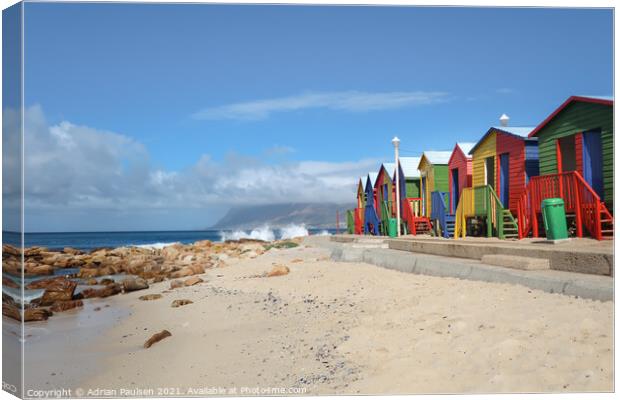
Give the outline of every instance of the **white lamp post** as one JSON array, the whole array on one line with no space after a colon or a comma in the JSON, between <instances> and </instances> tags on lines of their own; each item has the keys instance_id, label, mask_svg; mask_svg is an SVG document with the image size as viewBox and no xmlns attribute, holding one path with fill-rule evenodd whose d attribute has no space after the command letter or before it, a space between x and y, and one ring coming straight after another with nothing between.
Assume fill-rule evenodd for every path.
<instances>
[{"instance_id":1,"label":"white lamp post","mask_svg":"<svg viewBox=\"0 0 620 400\"><path fill-rule=\"evenodd\" d=\"M395 154L396 176L396 203L397 225L397 236L400 236L400 190L399 157L399 145L400 141L398 137L395 136L392 140L394 147Z\"/></svg>"}]
</instances>

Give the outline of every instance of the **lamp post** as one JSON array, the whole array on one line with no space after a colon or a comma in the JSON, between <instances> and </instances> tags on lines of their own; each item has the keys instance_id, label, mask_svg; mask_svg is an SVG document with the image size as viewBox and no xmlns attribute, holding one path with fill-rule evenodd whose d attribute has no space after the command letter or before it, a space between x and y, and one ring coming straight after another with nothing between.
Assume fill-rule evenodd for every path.
<instances>
[{"instance_id":1,"label":"lamp post","mask_svg":"<svg viewBox=\"0 0 620 400\"><path fill-rule=\"evenodd\" d=\"M392 140L393 145L394 145L396 173L396 201L397 233L397 237L400 236L400 187L399 151L399 147L400 139L395 136Z\"/></svg>"}]
</instances>

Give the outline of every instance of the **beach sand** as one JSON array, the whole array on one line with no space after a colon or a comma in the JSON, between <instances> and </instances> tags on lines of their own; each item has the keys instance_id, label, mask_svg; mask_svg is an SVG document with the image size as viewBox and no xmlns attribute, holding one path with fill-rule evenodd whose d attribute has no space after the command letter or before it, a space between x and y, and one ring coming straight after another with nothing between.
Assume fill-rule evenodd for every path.
<instances>
[{"instance_id":1,"label":"beach sand","mask_svg":"<svg viewBox=\"0 0 620 400\"><path fill-rule=\"evenodd\" d=\"M116 396L144 394L150 396L207 395L220 388L227 394L379 394L537 392L613 391L613 303L573 298L510 285L406 274L365 264L331 262L328 250L302 246L290 249L272 250L252 260L229 260L227 267L211 269L201 276L206 282L169 291L170 281L154 284L148 289L110 298L115 307L125 307L129 313L113 326L94 335L88 347L99 355L77 385L84 390L113 389ZM276 277L256 277L272 268L274 262L290 267L290 274ZM143 343L153 334L165 329L173 334L145 350ZM176 299L189 299L194 303L172 309L171 304ZM159 300L141 301L138 297L151 293L164 295ZM49 378L52 387L63 384L57 375Z\"/></svg>"}]
</instances>

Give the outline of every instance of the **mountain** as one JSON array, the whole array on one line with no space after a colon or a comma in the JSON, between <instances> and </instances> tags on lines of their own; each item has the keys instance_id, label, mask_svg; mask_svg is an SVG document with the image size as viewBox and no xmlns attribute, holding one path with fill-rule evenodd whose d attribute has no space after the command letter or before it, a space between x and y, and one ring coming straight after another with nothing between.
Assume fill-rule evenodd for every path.
<instances>
[{"instance_id":1,"label":"mountain","mask_svg":"<svg viewBox=\"0 0 620 400\"><path fill-rule=\"evenodd\" d=\"M328 203L324 204L308 203L287 203L283 204L278 204L234 207L212 227L209 229L250 229L265 225L275 228L281 227L293 224L304 224L309 228L332 228L336 226L336 212L339 211L340 217L340 229L346 229L346 210L354 208L353 204L340 204Z\"/></svg>"}]
</instances>

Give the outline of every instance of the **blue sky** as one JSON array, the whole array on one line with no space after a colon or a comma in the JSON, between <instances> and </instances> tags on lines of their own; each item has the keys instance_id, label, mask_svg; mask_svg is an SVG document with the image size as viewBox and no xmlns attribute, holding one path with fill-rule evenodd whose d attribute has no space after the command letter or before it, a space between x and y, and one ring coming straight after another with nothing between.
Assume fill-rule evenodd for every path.
<instances>
[{"instance_id":1,"label":"blue sky","mask_svg":"<svg viewBox=\"0 0 620 400\"><path fill-rule=\"evenodd\" d=\"M27 3L25 10L25 106L36 107L36 118L58 140L79 134L78 129L121 136L140 148L142 158L132 161L121 155L119 165L129 172L132 162L142 165L150 176L185 176L205 162L224 175L226 167L239 168L240 163L271 172L270 167L307 170L315 162L317 168L343 170L342 174L321 178L327 192L334 192L333 200L342 201L354 190L342 183L347 173L354 177L375 161L391 156L390 138L398 134L405 156L426 150L451 150L456 141L476 141L504 112L511 116L511 125L535 125L572 94L612 95L612 10L379 7L341 7ZM202 207L209 210L199 223L189 215L162 221L162 228L204 228L226 210L228 191L236 186L218 181L204 190L226 193ZM59 203L76 209L93 207L86 195ZM284 193L280 197L258 196L264 203L290 197L304 201L310 196ZM123 228L144 228L142 220L125 215ZM36 230L57 226L58 222L42 221L30 227ZM112 189L111 196L124 203L126 198ZM107 192L99 187L92 195L107 196ZM159 213L168 206L163 199ZM188 179L187 186L199 184Z\"/></svg>"}]
</instances>

